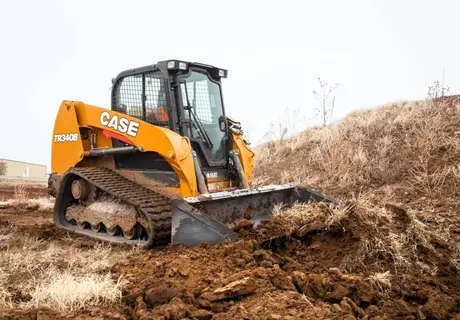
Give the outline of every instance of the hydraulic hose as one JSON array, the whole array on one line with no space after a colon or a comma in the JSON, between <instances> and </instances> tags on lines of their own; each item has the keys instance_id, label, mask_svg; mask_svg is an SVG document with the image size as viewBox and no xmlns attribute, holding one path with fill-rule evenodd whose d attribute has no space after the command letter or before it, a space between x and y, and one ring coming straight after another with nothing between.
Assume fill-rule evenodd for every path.
<instances>
[{"instance_id":1,"label":"hydraulic hose","mask_svg":"<svg viewBox=\"0 0 460 320\"><path fill-rule=\"evenodd\" d=\"M229 154L233 162L233 164L236 170L240 181L245 189L249 189L249 185L246 179L242 165L240 160L238 156L238 152L234 149L230 151Z\"/></svg>"}]
</instances>

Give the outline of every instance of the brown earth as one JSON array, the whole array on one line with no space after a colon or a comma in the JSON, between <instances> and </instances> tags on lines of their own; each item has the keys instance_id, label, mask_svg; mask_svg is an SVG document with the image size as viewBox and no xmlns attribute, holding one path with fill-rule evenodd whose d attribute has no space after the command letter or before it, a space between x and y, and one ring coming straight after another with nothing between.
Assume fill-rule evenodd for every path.
<instances>
[{"instance_id":1,"label":"brown earth","mask_svg":"<svg viewBox=\"0 0 460 320\"><path fill-rule=\"evenodd\" d=\"M261 225L259 230L251 230L252 224L242 221L236 228L244 238L240 241L212 246L204 244L199 248L188 249L176 246L137 254L114 265L111 270L115 279L122 274L130 282L123 288L122 304L111 307L95 307L64 315L47 309L35 310L11 310L0 313L0 319L224 319L450 319L460 312L460 288L459 275L449 264L449 260L443 261L445 268L433 276L415 271L393 276L389 287L370 281L368 269L357 264L353 273L341 268L343 262L356 253L361 237L371 230L354 229L360 227L352 213L349 218L340 220L340 228L332 226L327 231L318 223L308 225L301 230L279 216ZM84 247L94 245L93 241L53 227L51 223L51 212L13 212L9 210L0 210L0 221L18 226L18 232L31 234L43 240L58 242L67 237L72 237ZM395 215L401 214L396 206Z\"/></svg>"},{"instance_id":2,"label":"brown earth","mask_svg":"<svg viewBox=\"0 0 460 320\"><path fill-rule=\"evenodd\" d=\"M46 183L42 182L32 182L22 183L21 181L13 180L0 180L0 199L10 199L14 197L15 191L15 185L17 189L19 185L27 194L28 198L34 198L43 197L48 195L46 187Z\"/></svg>"},{"instance_id":3,"label":"brown earth","mask_svg":"<svg viewBox=\"0 0 460 320\"><path fill-rule=\"evenodd\" d=\"M302 184L322 185L328 195L339 197L344 203L337 208L320 204L301 207L262 223L256 230L249 221L240 221L235 229L243 237L239 241L211 246L206 244L192 249L175 246L132 254L112 266L110 270L114 279L123 276L129 281L123 288L121 303L113 306L97 306L63 314L48 309L0 311L0 319L376 319L460 319L460 200L457 188L460 182L457 170L460 154L457 130L460 121L459 100L454 96L445 107L434 110L422 105L387 107L363 128L356 129L354 118L349 118L350 126L339 130L346 137L332 143L352 149L360 136L365 156L355 157L359 149L344 157L342 149L323 159L323 165L315 159L299 161L299 154L315 153L320 142L308 132L298 141L287 141L278 145L268 144L261 152L268 152L305 170L295 173ZM89 246L95 243L55 228L51 224L51 212L41 213L0 209L0 223L9 223L19 226L19 232L31 232L47 241L60 241L67 236ZM256 176L266 182L279 182L284 179L281 161L266 157L258 165ZM385 155L383 151L374 149L371 140L380 141L381 135L390 136L392 152ZM446 122L439 134L424 138L431 130L429 119ZM414 161L420 155L427 155L428 168L419 168ZM373 118L372 112L368 112L363 118ZM382 123L382 116L387 118L390 124ZM411 119L424 119L422 123L414 120L411 128ZM398 155L398 147L405 146ZM349 163L346 169L340 163Z\"/></svg>"}]
</instances>

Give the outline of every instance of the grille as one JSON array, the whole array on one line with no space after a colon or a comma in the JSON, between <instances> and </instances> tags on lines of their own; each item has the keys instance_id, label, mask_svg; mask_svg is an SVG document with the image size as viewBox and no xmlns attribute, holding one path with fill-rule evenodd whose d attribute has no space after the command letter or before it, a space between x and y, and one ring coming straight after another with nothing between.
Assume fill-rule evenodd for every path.
<instances>
[{"instance_id":1,"label":"grille","mask_svg":"<svg viewBox=\"0 0 460 320\"><path fill-rule=\"evenodd\" d=\"M169 126L166 99L166 93L164 87L164 81L160 70L148 73L129 76L122 79L118 86L116 93L115 105L113 107L114 110L145 121L155 125L165 126Z\"/></svg>"}]
</instances>

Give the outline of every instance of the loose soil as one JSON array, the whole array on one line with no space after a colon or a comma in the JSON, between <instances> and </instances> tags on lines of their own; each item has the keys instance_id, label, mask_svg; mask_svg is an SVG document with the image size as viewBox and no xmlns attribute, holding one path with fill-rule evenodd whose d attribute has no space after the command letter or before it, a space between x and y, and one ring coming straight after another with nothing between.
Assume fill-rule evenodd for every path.
<instances>
[{"instance_id":1,"label":"loose soil","mask_svg":"<svg viewBox=\"0 0 460 320\"><path fill-rule=\"evenodd\" d=\"M369 270L356 264L354 272L348 272L343 268L344 260L354 254L361 237L367 237L366 230L354 230L358 226L352 215L340 222L341 228L333 226L326 230L321 223L307 225L301 231L279 215L260 225L255 231L249 221L241 221L235 228L243 238L239 241L212 246L204 244L199 247L191 249L175 246L149 251L143 251L115 264L111 269L114 279L123 276L130 282L124 287L121 304L110 307L95 307L63 315L51 310L11 310L0 312L0 319L356 319L450 319L460 313L460 281L458 273L449 266L449 260L444 261L446 268L435 275L426 275L414 270L393 276L389 287L369 280ZM95 241L55 228L52 223L52 212L15 211L11 209L0 209L0 224L16 225L19 233L30 234L45 241L58 242L70 237L83 247L95 245ZM6 250L8 244L3 243L0 250ZM119 250L128 250L121 245Z\"/></svg>"}]
</instances>

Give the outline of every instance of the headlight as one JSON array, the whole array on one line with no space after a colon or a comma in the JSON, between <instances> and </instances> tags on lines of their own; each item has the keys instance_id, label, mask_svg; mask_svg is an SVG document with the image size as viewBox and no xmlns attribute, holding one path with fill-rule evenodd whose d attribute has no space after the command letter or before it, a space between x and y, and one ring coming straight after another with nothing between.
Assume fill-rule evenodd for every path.
<instances>
[{"instance_id":1,"label":"headlight","mask_svg":"<svg viewBox=\"0 0 460 320\"><path fill-rule=\"evenodd\" d=\"M174 70L187 70L188 66L186 62L179 61L175 60L171 60L167 62L167 69Z\"/></svg>"},{"instance_id":2,"label":"headlight","mask_svg":"<svg viewBox=\"0 0 460 320\"><path fill-rule=\"evenodd\" d=\"M168 61L167 66L168 69L173 69L175 66L175 61Z\"/></svg>"}]
</instances>

